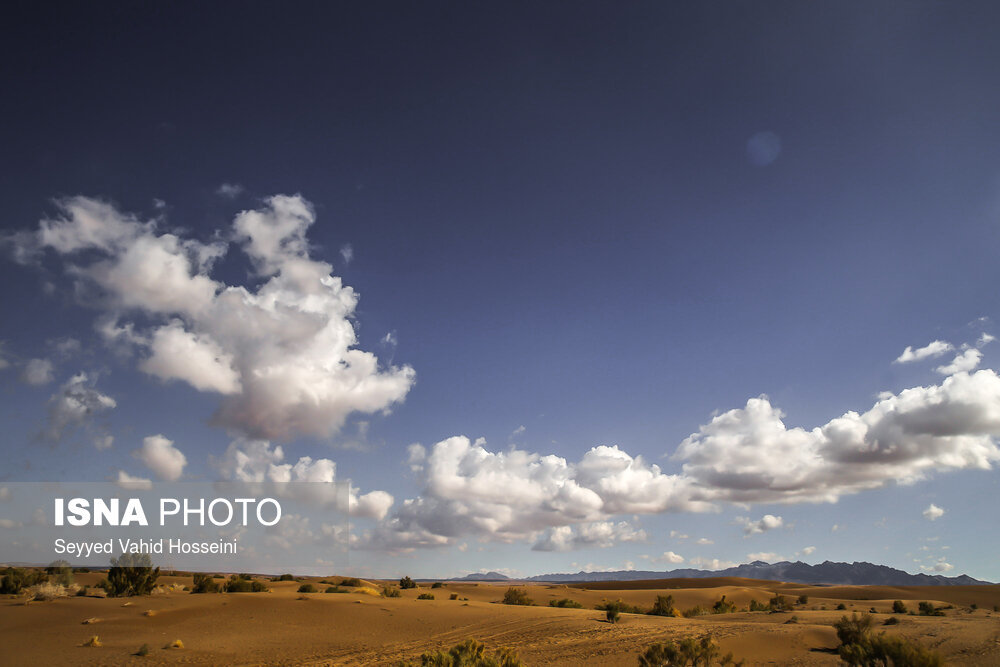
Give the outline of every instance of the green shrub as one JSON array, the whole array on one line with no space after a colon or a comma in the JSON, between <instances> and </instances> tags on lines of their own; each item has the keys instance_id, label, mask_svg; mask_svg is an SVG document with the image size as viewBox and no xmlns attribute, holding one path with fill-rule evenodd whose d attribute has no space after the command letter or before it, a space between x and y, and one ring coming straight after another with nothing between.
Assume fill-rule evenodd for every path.
<instances>
[{"instance_id":1,"label":"green shrub","mask_svg":"<svg viewBox=\"0 0 1000 667\"><path fill-rule=\"evenodd\" d=\"M851 619L844 615L834 626L841 644L838 648L838 654L845 663L852 667L865 667L881 665L891 665L911 667L939 667L945 664L940 655L918 644L897 636L887 636L884 632L877 635L872 634L872 617L868 614L858 615L853 613Z\"/></svg>"},{"instance_id":2,"label":"green shrub","mask_svg":"<svg viewBox=\"0 0 1000 667\"><path fill-rule=\"evenodd\" d=\"M708 610L698 605L694 607L683 611L682 614L683 617L688 618L700 616L710 614L709 610Z\"/></svg>"},{"instance_id":3,"label":"green shrub","mask_svg":"<svg viewBox=\"0 0 1000 667\"><path fill-rule=\"evenodd\" d=\"M287 581L293 581L295 580L292 574L286 573L287 574L282 574L276 578L272 579L272 581L276 581L280 582Z\"/></svg>"},{"instance_id":4,"label":"green shrub","mask_svg":"<svg viewBox=\"0 0 1000 667\"><path fill-rule=\"evenodd\" d=\"M405 576L399 580L399 588L404 590L409 589L416 588L417 586L415 582L408 576Z\"/></svg>"},{"instance_id":5,"label":"green shrub","mask_svg":"<svg viewBox=\"0 0 1000 667\"><path fill-rule=\"evenodd\" d=\"M350 592L348 590L339 586L330 586L325 589L324 593L333 594L346 593Z\"/></svg>"},{"instance_id":6,"label":"green shrub","mask_svg":"<svg viewBox=\"0 0 1000 667\"><path fill-rule=\"evenodd\" d=\"M417 596L418 601L419 600L434 600L435 598L436 597L432 594L428 593L422 593Z\"/></svg>"},{"instance_id":7,"label":"green shrub","mask_svg":"<svg viewBox=\"0 0 1000 667\"><path fill-rule=\"evenodd\" d=\"M262 582L249 579L249 575L233 575L228 582L224 583L223 590L227 593L243 593L266 592L269 591ZM217 586L214 581L212 583Z\"/></svg>"},{"instance_id":8,"label":"green shrub","mask_svg":"<svg viewBox=\"0 0 1000 667\"><path fill-rule=\"evenodd\" d=\"M318 591L313 584L307 583L301 585L298 589L297 593L314 593Z\"/></svg>"},{"instance_id":9,"label":"green shrub","mask_svg":"<svg viewBox=\"0 0 1000 667\"><path fill-rule=\"evenodd\" d=\"M887 626L892 625L898 625L900 622L898 618L894 616L890 617L883 622L883 625Z\"/></svg>"},{"instance_id":10,"label":"green shrub","mask_svg":"<svg viewBox=\"0 0 1000 667\"><path fill-rule=\"evenodd\" d=\"M769 607L765 604L761 603L754 599L752 599L749 604L749 611L753 612L758 611L769 611Z\"/></svg>"},{"instance_id":11,"label":"green shrub","mask_svg":"<svg viewBox=\"0 0 1000 667\"><path fill-rule=\"evenodd\" d=\"M211 576L201 573L194 573L193 578L193 584L191 590L191 594L214 593L219 592L219 585Z\"/></svg>"},{"instance_id":12,"label":"green shrub","mask_svg":"<svg viewBox=\"0 0 1000 667\"><path fill-rule=\"evenodd\" d=\"M144 643L138 650L134 655L143 657L148 655L150 651L149 645Z\"/></svg>"},{"instance_id":13,"label":"green shrub","mask_svg":"<svg viewBox=\"0 0 1000 667\"><path fill-rule=\"evenodd\" d=\"M152 560L149 554L124 554L118 558L111 558L111 567L108 574L106 592L110 597L121 597L143 595L148 595L152 590L159 575L160 569L152 567Z\"/></svg>"},{"instance_id":14,"label":"green shrub","mask_svg":"<svg viewBox=\"0 0 1000 667\"><path fill-rule=\"evenodd\" d=\"M836 606L836 610L846 610L846 606L844 603L840 603Z\"/></svg>"},{"instance_id":15,"label":"green shrub","mask_svg":"<svg viewBox=\"0 0 1000 667\"><path fill-rule=\"evenodd\" d=\"M717 660L719 665L723 667L743 665L743 661L735 662L732 653L720 657L720 648L709 635L698 639L690 637L675 641L650 645L638 659L640 667L685 667L690 664L696 666L713 664L713 660Z\"/></svg>"},{"instance_id":16,"label":"green shrub","mask_svg":"<svg viewBox=\"0 0 1000 667\"><path fill-rule=\"evenodd\" d=\"M49 577L42 572L37 570L27 570L19 568L9 567L0 582L0 594L18 594L25 588L47 582Z\"/></svg>"},{"instance_id":17,"label":"green shrub","mask_svg":"<svg viewBox=\"0 0 1000 667\"><path fill-rule=\"evenodd\" d=\"M653 615L674 617L676 615L676 611L674 607L674 601L671 595L658 595L656 600L649 614Z\"/></svg>"},{"instance_id":18,"label":"green shrub","mask_svg":"<svg viewBox=\"0 0 1000 667\"><path fill-rule=\"evenodd\" d=\"M553 607L566 608L583 608L582 604L578 602L568 598L564 598L556 601L555 599L549 601L549 606Z\"/></svg>"},{"instance_id":19,"label":"green shrub","mask_svg":"<svg viewBox=\"0 0 1000 667\"><path fill-rule=\"evenodd\" d=\"M787 601L785 597L780 595L777 595L770 599L768 605L772 613L787 611L791 611L791 606Z\"/></svg>"},{"instance_id":20,"label":"green shrub","mask_svg":"<svg viewBox=\"0 0 1000 667\"><path fill-rule=\"evenodd\" d=\"M935 608L933 603L923 601L918 604L919 615L926 616L945 616L944 612L939 609Z\"/></svg>"},{"instance_id":21,"label":"green shrub","mask_svg":"<svg viewBox=\"0 0 1000 667\"><path fill-rule=\"evenodd\" d=\"M733 613L737 611L736 604L726 600L726 596L724 594L721 599L715 602L713 606L712 613L717 614Z\"/></svg>"},{"instance_id":22,"label":"green shrub","mask_svg":"<svg viewBox=\"0 0 1000 667\"><path fill-rule=\"evenodd\" d=\"M503 648L496 649L490 653L486 653L484 645L472 639L468 639L464 642L453 647L448 651L425 652L421 657L420 662L421 667L524 667L524 664L516 654L509 649ZM414 667L414 663L410 662L400 663L400 667Z\"/></svg>"},{"instance_id":23,"label":"green shrub","mask_svg":"<svg viewBox=\"0 0 1000 667\"><path fill-rule=\"evenodd\" d=\"M388 586L383 586L381 590L381 596L387 598L397 598L401 597L401 593L399 589Z\"/></svg>"},{"instance_id":24,"label":"green shrub","mask_svg":"<svg viewBox=\"0 0 1000 667\"><path fill-rule=\"evenodd\" d=\"M905 604L900 600L893 601L892 609L893 613L899 614L903 614L907 613L907 608Z\"/></svg>"},{"instance_id":25,"label":"green shrub","mask_svg":"<svg viewBox=\"0 0 1000 667\"><path fill-rule=\"evenodd\" d=\"M436 589L444 587L442 582L434 582L431 587L432 589Z\"/></svg>"},{"instance_id":26,"label":"green shrub","mask_svg":"<svg viewBox=\"0 0 1000 667\"><path fill-rule=\"evenodd\" d=\"M619 599L614 602L607 602L599 604L595 607L596 610L605 611L607 610L609 606L614 605L620 613L640 614L644 614L647 612L638 606L628 604Z\"/></svg>"},{"instance_id":27,"label":"green shrub","mask_svg":"<svg viewBox=\"0 0 1000 667\"><path fill-rule=\"evenodd\" d=\"M800 605L804 605L808 604L809 599L807 595L803 594L798 596L796 603Z\"/></svg>"},{"instance_id":28,"label":"green shrub","mask_svg":"<svg viewBox=\"0 0 1000 667\"><path fill-rule=\"evenodd\" d=\"M518 605L529 606L535 604L528 596L526 592L522 589L511 587L505 593L502 603L509 605Z\"/></svg>"},{"instance_id":29,"label":"green shrub","mask_svg":"<svg viewBox=\"0 0 1000 667\"><path fill-rule=\"evenodd\" d=\"M363 582L359 579L354 577L345 578L341 581L339 585L349 587L357 588L363 586Z\"/></svg>"},{"instance_id":30,"label":"green shrub","mask_svg":"<svg viewBox=\"0 0 1000 667\"><path fill-rule=\"evenodd\" d=\"M619 603L614 602L605 605L606 618L608 622L613 624L619 622L621 610Z\"/></svg>"}]
</instances>

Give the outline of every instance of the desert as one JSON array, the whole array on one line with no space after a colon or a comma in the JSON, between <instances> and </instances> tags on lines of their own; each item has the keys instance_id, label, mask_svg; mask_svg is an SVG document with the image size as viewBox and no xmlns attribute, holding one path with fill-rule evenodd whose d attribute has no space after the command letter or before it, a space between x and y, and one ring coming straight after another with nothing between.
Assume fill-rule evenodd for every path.
<instances>
[{"instance_id":1,"label":"desert","mask_svg":"<svg viewBox=\"0 0 1000 667\"><path fill-rule=\"evenodd\" d=\"M396 581L346 579L342 577L300 577L278 582L259 576L267 592L193 594L191 575L161 575L151 595L130 597L95 597L102 572L75 575L86 595L28 602L24 594L0 600L0 633L6 665L122 665L145 664L258 665L395 665L409 661L419 665L422 653L444 650L472 638L492 649L507 647L526 665L634 665L647 646L658 642L710 636L722 651L749 665L842 665L834 623L846 615L871 613L875 630L916 642L941 656L948 665L1000 665L1000 586L817 586L738 578L681 579L565 584L502 582L418 582L414 588L400 590ZM679 616L622 613L614 624L596 607L615 602L649 611L660 596L670 596ZM786 611L747 611L752 602L764 605L779 595L789 605ZM524 592L532 605L503 604L510 589ZM710 612L720 599L736 605L732 613ZM920 602L939 610L940 616L919 615ZM550 606L569 599L583 608ZM679 614L697 608L707 613L686 618ZM908 609L904 614L892 613L897 599Z\"/></svg>"}]
</instances>

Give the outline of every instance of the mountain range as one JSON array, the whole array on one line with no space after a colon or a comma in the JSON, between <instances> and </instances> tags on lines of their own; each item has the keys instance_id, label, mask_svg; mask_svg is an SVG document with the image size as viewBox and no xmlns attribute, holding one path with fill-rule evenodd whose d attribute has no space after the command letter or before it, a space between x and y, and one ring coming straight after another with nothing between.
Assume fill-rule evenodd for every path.
<instances>
[{"instance_id":1,"label":"mountain range","mask_svg":"<svg viewBox=\"0 0 1000 667\"><path fill-rule=\"evenodd\" d=\"M794 562L784 561L769 563L760 560L725 569L714 571L691 569L678 569L667 571L647 571L631 570L544 574L516 580L560 583L592 581L625 581L677 578L737 577L809 584L852 585L972 585L993 583L975 579L964 574L950 577L920 573L913 574L891 567L864 562L847 563L827 561L814 565L798 561ZM455 581L504 581L513 579L497 572L470 574Z\"/></svg>"}]
</instances>

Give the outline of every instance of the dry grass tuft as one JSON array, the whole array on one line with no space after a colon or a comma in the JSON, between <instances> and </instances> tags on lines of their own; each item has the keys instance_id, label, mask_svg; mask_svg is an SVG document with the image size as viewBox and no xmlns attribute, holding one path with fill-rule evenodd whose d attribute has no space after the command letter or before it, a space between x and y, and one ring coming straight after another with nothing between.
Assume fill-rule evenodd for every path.
<instances>
[{"instance_id":1,"label":"dry grass tuft","mask_svg":"<svg viewBox=\"0 0 1000 667\"><path fill-rule=\"evenodd\" d=\"M179 639L175 639L174 641L166 645L164 648L169 649L183 649L184 647L183 641Z\"/></svg>"},{"instance_id":2,"label":"dry grass tuft","mask_svg":"<svg viewBox=\"0 0 1000 667\"><path fill-rule=\"evenodd\" d=\"M143 611L143 615L147 617L151 617L156 615L158 613L154 610L150 609Z\"/></svg>"},{"instance_id":3,"label":"dry grass tuft","mask_svg":"<svg viewBox=\"0 0 1000 667\"><path fill-rule=\"evenodd\" d=\"M59 584L50 583L46 582L29 587L24 590L25 602L38 601L50 601L59 598L68 597L71 595L75 595L78 588L74 587L71 589Z\"/></svg>"},{"instance_id":4,"label":"dry grass tuft","mask_svg":"<svg viewBox=\"0 0 1000 667\"><path fill-rule=\"evenodd\" d=\"M87 647L100 647L103 645L98 636L95 635L81 645Z\"/></svg>"}]
</instances>

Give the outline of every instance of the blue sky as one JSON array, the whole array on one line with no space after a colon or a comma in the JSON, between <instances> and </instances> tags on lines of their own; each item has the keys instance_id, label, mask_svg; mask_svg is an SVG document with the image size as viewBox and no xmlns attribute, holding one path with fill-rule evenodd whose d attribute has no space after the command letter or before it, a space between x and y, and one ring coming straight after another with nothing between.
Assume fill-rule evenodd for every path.
<instances>
[{"instance_id":1,"label":"blue sky","mask_svg":"<svg viewBox=\"0 0 1000 667\"><path fill-rule=\"evenodd\" d=\"M899 567L999 580L995 521L980 509L996 493L1000 400L995 363L1000 202L996 11L991 5L734 3L697 7L579 3L479 5L385 3L376 7L174 7L21 12L3 45L3 258L0 262L2 481L153 479L197 480L333 474L356 487L354 567L375 575L441 576L486 569L532 574L592 567L654 569L771 558L876 561ZM937 341L921 360L896 361Z\"/></svg>"}]
</instances>

